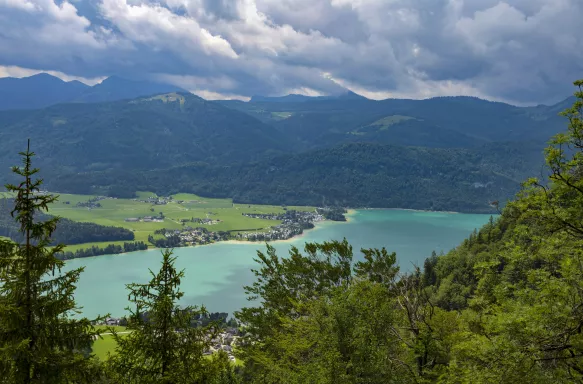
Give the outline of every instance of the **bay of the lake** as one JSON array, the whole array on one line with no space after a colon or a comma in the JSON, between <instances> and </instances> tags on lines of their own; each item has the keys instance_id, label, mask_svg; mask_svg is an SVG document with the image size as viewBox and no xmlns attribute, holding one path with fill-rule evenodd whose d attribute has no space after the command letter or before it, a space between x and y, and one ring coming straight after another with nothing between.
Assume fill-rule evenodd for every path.
<instances>
[{"instance_id":1,"label":"bay of the lake","mask_svg":"<svg viewBox=\"0 0 583 384\"><path fill-rule=\"evenodd\" d=\"M385 248L390 252L395 251L402 270L410 270L414 264L421 266L432 251L445 252L456 246L476 228L481 228L489 219L490 215L411 211L407 210L359 210L351 214L348 222L322 222L303 236L286 241L271 243L281 255L286 255L292 245L301 249L306 242L318 242L347 239L354 249L356 260L361 259L360 248ZM250 284L253 280L251 269L256 265L253 260L258 249L265 250L265 243L233 243L225 242L210 245L175 249L174 254L177 258L177 268L186 270L181 289L185 293L181 305L205 305L208 310L214 312L232 312L247 304L242 286ZM90 318L108 313L116 317L123 316L128 302L125 284L133 282L143 283L149 280L148 269L158 271L161 260L160 249L125 254L76 259L67 261L66 270L82 266L86 269L81 275L75 295L77 304L84 308L82 315Z\"/></svg>"}]
</instances>

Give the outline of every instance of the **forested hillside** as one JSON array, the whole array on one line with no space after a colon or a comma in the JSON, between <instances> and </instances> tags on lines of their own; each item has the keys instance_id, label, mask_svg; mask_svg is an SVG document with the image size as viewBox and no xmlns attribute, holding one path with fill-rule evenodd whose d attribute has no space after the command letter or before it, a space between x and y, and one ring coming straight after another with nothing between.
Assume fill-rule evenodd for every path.
<instances>
[{"instance_id":1,"label":"forested hillside","mask_svg":"<svg viewBox=\"0 0 583 384\"><path fill-rule=\"evenodd\" d=\"M0 78L0 110L19 109L32 109L43 108L53 104L65 102L81 95L81 94L90 87L78 81L66 82L58 78L45 73L42 73L34 76L23 78Z\"/></svg>"},{"instance_id":2,"label":"forested hillside","mask_svg":"<svg viewBox=\"0 0 583 384\"><path fill-rule=\"evenodd\" d=\"M583 81L578 81L578 100L566 114L571 123L568 132L557 136L545 153L550 174L547 186L541 184L542 180L530 179L525 184L520 197L506 207L500 217L474 233L458 247L445 255L432 255L414 273L400 274L396 263L398 256L383 250L363 250L364 261L352 265L353 249L345 242L307 244L304 251L293 249L290 258L279 257L273 248L259 255L256 283L246 288L249 296L264 299L260 305L243 309L237 316L250 328L240 355L245 361L244 382L279 383L323 382L330 383L575 383L583 381L583 266L582 262L583 230L580 219L583 212L583 147Z\"/></svg>"},{"instance_id":3,"label":"forested hillside","mask_svg":"<svg viewBox=\"0 0 583 384\"><path fill-rule=\"evenodd\" d=\"M168 95L97 104L78 103L62 104L24 114L19 111L0 111L0 164L7 168L11 162L13 154L10 149L19 147L30 138L39 156L39 165L52 175L98 170L115 169L135 170L161 168L202 160L214 163L235 162L260 158L268 153L277 153L286 148L288 141L278 132L247 115L204 100L191 94L168 94Z\"/></svg>"},{"instance_id":4,"label":"forested hillside","mask_svg":"<svg viewBox=\"0 0 583 384\"><path fill-rule=\"evenodd\" d=\"M548 138L564 129L564 120L557 115L565 107L565 102L549 107L525 108L468 97L441 97L424 100L410 100L390 99L378 101L364 99L342 100L322 100L278 102L247 102L221 101L224 105L247 113L271 124L279 130L288 133L300 141L305 149L349 141L365 141L419 146L464 147L491 142L518 141L530 140L540 142L541 148Z\"/></svg>"},{"instance_id":5,"label":"forested hillside","mask_svg":"<svg viewBox=\"0 0 583 384\"><path fill-rule=\"evenodd\" d=\"M250 102L226 101L210 102L188 93L171 93L156 96L104 103L77 103L61 104L34 111L0 111L0 166L8 167L11 163L12 150L31 138L50 188L59 192L94 193L131 198L137 190L154 190L159 194L192 192L209 197L229 197L238 202L255 203L317 205L328 204L358 207L391 207L474 212L493 212L489 202L512 199L524 178L541 175L545 141L565 127L566 119L557 115L558 108L566 104L524 108L467 97L448 97L423 100L369 100L354 94L317 98L302 97L256 98ZM129 95L137 89L161 90L157 87L111 78L92 88L94 101L120 87ZM8 181L4 173L0 180Z\"/></svg>"},{"instance_id":6,"label":"forested hillside","mask_svg":"<svg viewBox=\"0 0 583 384\"><path fill-rule=\"evenodd\" d=\"M332 148L276 157L264 161L220 166L204 163L140 172L97 172L61 177L48 181L50 188L74 193L97 194L117 194L121 197L132 196L135 190L153 190L159 194L190 192L204 196L231 197L235 202L298 205L335 205L355 207L389 207L477 212L493 212L490 202L511 197L519 188L521 180L533 174L540 175L542 156L537 145L501 143L472 150L460 149L439 149L355 143Z\"/></svg>"}]
</instances>

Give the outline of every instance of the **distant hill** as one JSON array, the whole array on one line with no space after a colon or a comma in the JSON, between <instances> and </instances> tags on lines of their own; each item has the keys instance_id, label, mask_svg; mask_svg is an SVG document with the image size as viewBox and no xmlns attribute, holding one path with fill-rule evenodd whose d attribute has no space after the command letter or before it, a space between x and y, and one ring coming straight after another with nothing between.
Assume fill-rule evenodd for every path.
<instances>
[{"instance_id":1,"label":"distant hill","mask_svg":"<svg viewBox=\"0 0 583 384\"><path fill-rule=\"evenodd\" d=\"M135 170L161 168L197 161L204 161L220 164L257 159L269 154L282 153L288 148L290 140L277 130L245 114L227 108L188 93L174 93L164 95L105 103L89 104L76 103L56 105L24 114L19 111L0 111L0 166L6 169L17 158L16 153L25 146L27 138L31 138L34 150L38 155L37 165L54 174L84 172L97 170L122 169Z\"/></svg>"},{"instance_id":2,"label":"distant hill","mask_svg":"<svg viewBox=\"0 0 583 384\"><path fill-rule=\"evenodd\" d=\"M9 109L36 109L63 102L69 101L78 97L91 87L77 81L66 82L58 78L47 74L43 73L34 76L23 78L0 78L0 109L4 110Z\"/></svg>"},{"instance_id":3,"label":"distant hill","mask_svg":"<svg viewBox=\"0 0 583 384\"><path fill-rule=\"evenodd\" d=\"M311 103L283 101L277 102L220 102L225 106L247 113L291 136L301 143L301 150L323 147L349 142L363 142L438 147L469 147L490 142L534 140L544 145L551 136L565 129L565 120L557 114L567 105L567 101L558 104L534 109L518 107L507 104L483 100L471 97L441 97L423 100L391 99L378 101L365 99L346 100L342 99L329 99ZM390 125L374 125L380 121L393 121Z\"/></svg>"},{"instance_id":4,"label":"distant hill","mask_svg":"<svg viewBox=\"0 0 583 384\"><path fill-rule=\"evenodd\" d=\"M114 76L108 78L100 83L93 86L89 86L77 81L66 82L58 78L45 73L22 78L0 78L0 110L19 109L37 109L57 104L69 102L82 102L87 103L112 101L172 92L186 92L183 88L174 86L143 81L136 81L124 79Z\"/></svg>"},{"instance_id":5,"label":"distant hill","mask_svg":"<svg viewBox=\"0 0 583 384\"><path fill-rule=\"evenodd\" d=\"M354 143L296 154L283 155L257 162L237 163L227 166L202 163L173 167L168 169L133 172L121 170L65 176L48 181L53 188L68 192L85 193L116 193L121 187L121 191L152 190L162 195L181 191L216 197L233 197L235 202L292 205L338 205L356 207L384 207L458 211L465 212L493 212L489 202L497 200L503 202L517 192L523 179L539 173L543 155L538 147L530 144L501 143L474 149L444 149L396 146L361 143Z\"/></svg>"},{"instance_id":6,"label":"distant hill","mask_svg":"<svg viewBox=\"0 0 583 384\"><path fill-rule=\"evenodd\" d=\"M87 90L78 97L70 101L79 102L103 102L127 99L131 99L142 96L147 96L175 92L188 92L182 88L170 85L143 81L136 81L125 79L115 76L111 76Z\"/></svg>"},{"instance_id":7,"label":"distant hill","mask_svg":"<svg viewBox=\"0 0 583 384\"><path fill-rule=\"evenodd\" d=\"M359 95L351 91L348 91L339 95L327 96L309 96L298 94L290 94L285 96L273 97L262 96L258 95L252 96L250 102L254 103L261 102L285 103L288 102L310 102L314 101L335 100L368 100L363 96Z\"/></svg>"}]
</instances>

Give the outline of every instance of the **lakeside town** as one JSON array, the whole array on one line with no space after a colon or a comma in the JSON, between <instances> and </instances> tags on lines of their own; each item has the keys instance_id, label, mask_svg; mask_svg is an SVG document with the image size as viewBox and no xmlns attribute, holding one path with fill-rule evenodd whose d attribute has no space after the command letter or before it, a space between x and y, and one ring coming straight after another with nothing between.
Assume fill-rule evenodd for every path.
<instances>
[{"instance_id":1,"label":"lakeside town","mask_svg":"<svg viewBox=\"0 0 583 384\"><path fill-rule=\"evenodd\" d=\"M315 228L315 223L326 220L339 221L345 221L345 208L326 207L324 208L317 208L313 211L305 211L287 210L283 213L270 213L266 214L242 213L245 217L267 220L281 221L281 224L273 226L266 230L258 230L254 232L228 231L210 231L206 228L187 226L181 229L159 229L149 236L148 241L158 247L163 248L203 245L221 241L233 240L254 241L265 241L286 240L302 234L304 230ZM210 224L215 224L212 219L193 219L192 222ZM185 219L184 223L189 222Z\"/></svg>"}]
</instances>

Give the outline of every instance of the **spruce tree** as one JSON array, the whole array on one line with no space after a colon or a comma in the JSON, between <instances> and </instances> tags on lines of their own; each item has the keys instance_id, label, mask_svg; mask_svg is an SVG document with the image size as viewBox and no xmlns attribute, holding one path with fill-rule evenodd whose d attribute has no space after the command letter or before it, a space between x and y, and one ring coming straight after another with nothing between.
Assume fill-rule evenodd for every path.
<instances>
[{"instance_id":1,"label":"spruce tree","mask_svg":"<svg viewBox=\"0 0 583 384\"><path fill-rule=\"evenodd\" d=\"M197 324L197 320L207 314L205 308L188 307L180 308L177 303L183 295L179 288L185 271L177 271L174 265L176 258L172 256L172 250L165 250L160 271L156 274L150 270L151 280L145 284L132 283L127 285L129 292L128 300L135 305L135 309L128 307L129 315L125 334L118 333L115 329L110 329L117 344L116 354L110 357L109 364L112 381L116 383L162 384L167 383L211 383L219 377L229 364L225 354L218 354L209 359L204 357L204 351L209 348L212 338L216 336L217 329L214 324L204 327Z\"/></svg>"},{"instance_id":2,"label":"spruce tree","mask_svg":"<svg viewBox=\"0 0 583 384\"><path fill-rule=\"evenodd\" d=\"M61 272L64 262L57 258L57 254L63 251L64 245L51 246L51 236L59 223L56 217L43 222L34 218L37 214L48 209L49 205L57 200L57 196L41 193L42 179L32 180L39 170L32 167L32 159L35 154L30 152L30 141L26 152L20 152L24 164L11 170L23 179L18 185L6 185L7 191L15 193L15 206L11 214L18 223L24 238L23 243L15 243L9 240L0 240L0 381L11 383L63 383L88 381L93 374L93 362L90 355L92 341L96 334L89 320L72 318L80 312L74 301L75 286L83 269Z\"/></svg>"}]
</instances>

